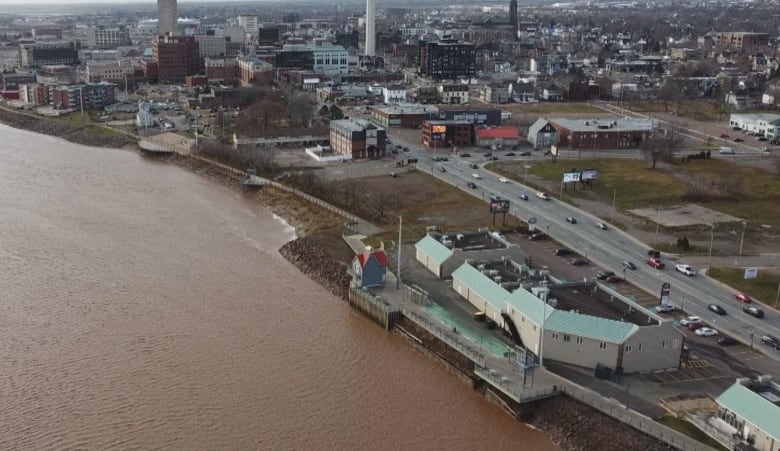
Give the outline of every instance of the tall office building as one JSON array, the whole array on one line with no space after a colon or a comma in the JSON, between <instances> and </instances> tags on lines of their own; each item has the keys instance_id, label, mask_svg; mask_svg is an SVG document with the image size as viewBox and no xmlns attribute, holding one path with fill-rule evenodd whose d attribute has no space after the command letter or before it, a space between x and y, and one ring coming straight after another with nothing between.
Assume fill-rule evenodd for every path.
<instances>
[{"instance_id":1,"label":"tall office building","mask_svg":"<svg viewBox=\"0 0 780 451\"><path fill-rule=\"evenodd\" d=\"M368 56L375 56L375 41L376 37L375 24L375 0L366 0L366 18L365 31L366 35L365 46L365 54Z\"/></svg>"},{"instance_id":2,"label":"tall office building","mask_svg":"<svg viewBox=\"0 0 780 451\"><path fill-rule=\"evenodd\" d=\"M178 20L177 1L175 0L157 0L158 12L158 31L159 35L163 35L168 34L175 35L178 33L177 18Z\"/></svg>"},{"instance_id":3,"label":"tall office building","mask_svg":"<svg viewBox=\"0 0 780 451\"><path fill-rule=\"evenodd\" d=\"M513 40L518 40L518 26L519 26L517 13L518 7L517 0L511 0L509 8L509 23L513 28Z\"/></svg>"}]
</instances>

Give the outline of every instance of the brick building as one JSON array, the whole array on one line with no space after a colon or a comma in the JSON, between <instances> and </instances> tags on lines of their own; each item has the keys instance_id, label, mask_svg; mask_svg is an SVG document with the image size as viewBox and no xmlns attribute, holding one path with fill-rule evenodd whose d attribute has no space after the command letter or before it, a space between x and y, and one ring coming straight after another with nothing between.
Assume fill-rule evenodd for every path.
<instances>
[{"instance_id":1,"label":"brick building","mask_svg":"<svg viewBox=\"0 0 780 451\"><path fill-rule=\"evenodd\" d=\"M748 49L763 46L767 46L769 42L769 37L767 33L741 32L721 32L716 34L715 38L715 42L718 47L726 47L742 49Z\"/></svg>"},{"instance_id":2,"label":"brick building","mask_svg":"<svg viewBox=\"0 0 780 451\"><path fill-rule=\"evenodd\" d=\"M51 99L54 107L58 109L70 109L74 110L82 108L82 101L84 109L98 109L116 102L117 85L105 82L88 84L64 86L55 87L51 89Z\"/></svg>"},{"instance_id":3,"label":"brick building","mask_svg":"<svg viewBox=\"0 0 780 451\"><path fill-rule=\"evenodd\" d=\"M380 106L375 106L371 108L372 121L384 127L392 127L411 128L420 127L427 118L431 115L438 114L438 109L434 106L429 106L409 104L401 104L403 105Z\"/></svg>"},{"instance_id":4,"label":"brick building","mask_svg":"<svg viewBox=\"0 0 780 451\"><path fill-rule=\"evenodd\" d=\"M385 148L386 134L385 130L374 125L366 121L351 119L346 119L342 120L335 120L330 122L330 146L334 153L346 156L352 159L375 158L380 158L385 156Z\"/></svg>"},{"instance_id":5,"label":"brick building","mask_svg":"<svg viewBox=\"0 0 780 451\"><path fill-rule=\"evenodd\" d=\"M636 148L653 133L655 127L653 121L637 119L623 119L619 120L605 119L577 120L560 118L549 118L549 124L557 131L559 147L563 147L583 149L605 149Z\"/></svg>"},{"instance_id":6,"label":"brick building","mask_svg":"<svg viewBox=\"0 0 780 451\"><path fill-rule=\"evenodd\" d=\"M165 36L159 36L152 45L152 60L157 64L158 76L159 81L174 82L179 83L184 81L187 75L194 75L199 73L200 60L199 55L198 44L194 36L173 36L167 35Z\"/></svg>"},{"instance_id":7,"label":"brick building","mask_svg":"<svg viewBox=\"0 0 780 451\"><path fill-rule=\"evenodd\" d=\"M438 148L471 146L472 142L473 123L466 121L458 121L433 120L429 121L425 121L422 126L422 141L424 145L430 148Z\"/></svg>"},{"instance_id":8,"label":"brick building","mask_svg":"<svg viewBox=\"0 0 780 451\"><path fill-rule=\"evenodd\" d=\"M234 58L205 58L205 75L209 81L216 83L228 84L228 85L236 83L238 79L238 61Z\"/></svg>"},{"instance_id":9,"label":"brick building","mask_svg":"<svg viewBox=\"0 0 780 451\"><path fill-rule=\"evenodd\" d=\"M36 78L34 74L30 73L15 73L0 73L0 97L7 99L19 99L19 86L23 84L31 84L36 82Z\"/></svg>"},{"instance_id":10,"label":"brick building","mask_svg":"<svg viewBox=\"0 0 780 451\"><path fill-rule=\"evenodd\" d=\"M273 81L274 75L273 67L271 65L253 57L239 57L237 60L237 78L242 86L257 85L268 85Z\"/></svg>"}]
</instances>

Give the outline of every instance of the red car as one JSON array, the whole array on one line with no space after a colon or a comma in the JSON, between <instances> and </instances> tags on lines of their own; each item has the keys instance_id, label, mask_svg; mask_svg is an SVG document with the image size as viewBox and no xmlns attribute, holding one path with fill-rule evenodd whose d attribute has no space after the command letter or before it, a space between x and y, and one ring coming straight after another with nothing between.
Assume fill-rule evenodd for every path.
<instances>
[{"instance_id":1,"label":"red car","mask_svg":"<svg viewBox=\"0 0 780 451\"><path fill-rule=\"evenodd\" d=\"M741 293L734 294L734 298L740 302L745 303L751 303L753 299L749 296L745 294Z\"/></svg>"},{"instance_id":2,"label":"red car","mask_svg":"<svg viewBox=\"0 0 780 451\"><path fill-rule=\"evenodd\" d=\"M694 331L705 326L706 325L702 322L692 322L687 325L689 330Z\"/></svg>"},{"instance_id":3,"label":"red car","mask_svg":"<svg viewBox=\"0 0 780 451\"><path fill-rule=\"evenodd\" d=\"M660 259L651 257L646 260L647 264L652 267L656 269L661 269L665 268L665 265Z\"/></svg>"}]
</instances>

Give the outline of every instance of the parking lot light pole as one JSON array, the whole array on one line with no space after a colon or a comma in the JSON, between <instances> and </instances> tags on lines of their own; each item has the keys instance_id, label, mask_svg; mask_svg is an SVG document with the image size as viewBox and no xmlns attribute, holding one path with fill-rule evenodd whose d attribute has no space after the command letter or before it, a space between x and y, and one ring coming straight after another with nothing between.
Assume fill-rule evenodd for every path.
<instances>
[{"instance_id":1,"label":"parking lot light pole","mask_svg":"<svg viewBox=\"0 0 780 451\"><path fill-rule=\"evenodd\" d=\"M778 289L776 297L775 305L775 309L779 308L778 307L778 301L780 301L780 281L778 284Z\"/></svg>"}]
</instances>

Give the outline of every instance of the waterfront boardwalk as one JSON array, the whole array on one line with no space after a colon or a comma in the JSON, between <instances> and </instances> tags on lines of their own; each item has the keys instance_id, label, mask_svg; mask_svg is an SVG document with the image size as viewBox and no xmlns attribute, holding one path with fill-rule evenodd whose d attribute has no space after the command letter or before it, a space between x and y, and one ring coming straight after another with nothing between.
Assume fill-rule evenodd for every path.
<instances>
[{"instance_id":1,"label":"waterfront boardwalk","mask_svg":"<svg viewBox=\"0 0 780 451\"><path fill-rule=\"evenodd\" d=\"M424 303L413 302L408 294L410 287L398 283L394 274L388 269L384 288L371 289L371 294L379 298L392 309L398 311L421 327L465 356L475 364L474 374L519 404L561 394L561 379L539 366L533 369L532 374L524 373L521 367L517 364L518 354L522 355L522 350L496 353L480 343L480 339L458 330L456 326L446 323L428 311L428 306ZM344 240L356 254L367 250L362 241L366 236L358 234L344 236Z\"/></svg>"}]
</instances>

